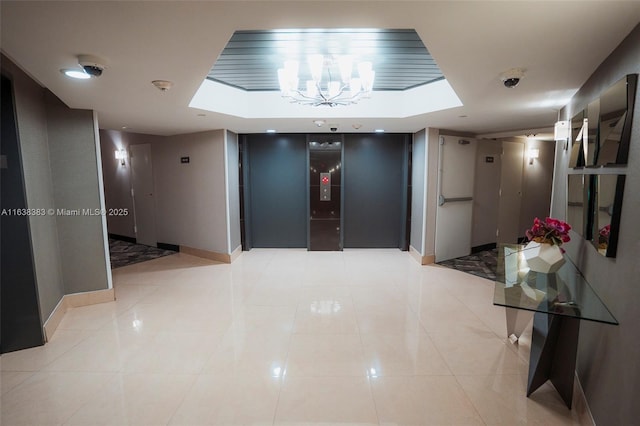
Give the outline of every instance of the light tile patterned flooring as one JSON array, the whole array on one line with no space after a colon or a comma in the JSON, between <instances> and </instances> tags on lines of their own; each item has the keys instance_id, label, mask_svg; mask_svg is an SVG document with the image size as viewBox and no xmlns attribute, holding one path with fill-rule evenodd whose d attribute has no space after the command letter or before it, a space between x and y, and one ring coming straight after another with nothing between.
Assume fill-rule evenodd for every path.
<instances>
[{"instance_id":1,"label":"light tile patterned flooring","mask_svg":"<svg viewBox=\"0 0 640 426\"><path fill-rule=\"evenodd\" d=\"M469 425L518 424L563 425L579 424L576 413L568 410L548 383L527 399L525 395L530 328L517 347L506 341L504 309L492 306L493 282L440 266L419 266L407 253L394 250L346 250L342 252L255 249L242 254L232 265L218 264L181 253L113 270L117 301L69 310L51 341L45 346L3 355L0 359L2 372L1 425Z\"/></svg>"}]
</instances>

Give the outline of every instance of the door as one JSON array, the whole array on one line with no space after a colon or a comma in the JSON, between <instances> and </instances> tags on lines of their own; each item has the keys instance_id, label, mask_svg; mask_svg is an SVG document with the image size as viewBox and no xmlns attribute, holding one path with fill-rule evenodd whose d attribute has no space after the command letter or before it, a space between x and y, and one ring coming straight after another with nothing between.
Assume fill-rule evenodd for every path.
<instances>
[{"instance_id":1,"label":"door","mask_svg":"<svg viewBox=\"0 0 640 426\"><path fill-rule=\"evenodd\" d=\"M471 250L472 217L473 197L477 144L476 140L451 136L440 136L439 154L438 205L436 213L435 254L435 260L438 262L469 255Z\"/></svg>"},{"instance_id":2,"label":"door","mask_svg":"<svg viewBox=\"0 0 640 426\"><path fill-rule=\"evenodd\" d=\"M307 248L308 199L307 154L305 135L272 135L254 134L245 136L246 145L243 159L245 163L248 183L245 187L245 200L249 201L245 205L246 244L248 248Z\"/></svg>"},{"instance_id":3,"label":"door","mask_svg":"<svg viewBox=\"0 0 640 426\"><path fill-rule=\"evenodd\" d=\"M498 215L498 228L497 243L517 243L518 237L524 234L524 230L519 229L520 225L520 215L522 196L522 183L524 156L524 144L519 142L502 142L503 152L501 162L501 178L500 197Z\"/></svg>"},{"instance_id":4,"label":"door","mask_svg":"<svg viewBox=\"0 0 640 426\"><path fill-rule=\"evenodd\" d=\"M153 175L150 144L142 144L129 146L132 186L132 192L134 211L134 217L136 240L137 243L155 247L157 245L155 211L155 205L153 181Z\"/></svg>"},{"instance_id":5,"label":"door","mask_svg":"<svg viewBox=\"0 0 640 426\"><path fill-rule=\"evenodd\" d=\"M15 116L11 81L2 75L0 98L1 102L0 151L0 223L0 266L2 282L0 289L0 321L1 325L0 336L0 353L4 353L42 345L44 341L42 330L29 226L29 217L26 213L26 200L22 167ZM35 214L42 214L42 209L38 206Z\"/></svg>"},{"instance_id":6,"label":"door","mask_svg":"<svg viewBox=\"0 0 640 426\"><path fill-rule=\"evenodd\" d=\"M408 164L408 137L404 134L376 134L370 135L346 134L344 145L344 166L342 170L344 194L344 248L405 248L406 232Z\"/></svg>"},{"instance_id":7,"label":"door","mask_svg":"<svg viewBox=\"0 0 640 426\"><path fill-rule=\"evenodd\" d=\"M309 251L337 251L342 250L341 231L341 193L342 135L328 134L314 134L309 136L309 202L310 210L309 233Z\"/></svg>"}]
</instances>

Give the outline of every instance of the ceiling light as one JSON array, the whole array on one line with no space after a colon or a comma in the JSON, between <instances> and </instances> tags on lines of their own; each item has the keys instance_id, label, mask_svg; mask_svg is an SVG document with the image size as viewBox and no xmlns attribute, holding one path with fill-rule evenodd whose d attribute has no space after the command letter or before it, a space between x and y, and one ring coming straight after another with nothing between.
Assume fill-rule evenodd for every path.
<instances>
[{"instance_id":1,"label":"ceiling light","mask_svg":"<svg viewBox=\"0 0 640 426\"><path fill-rule=\"evenodd\" d=\"M352 127L357 130L361 128L362 126L362 124L358 123L354 124L352 124Z\"/></svg>"},{"instance_id":2,"label":"ceiling light","mask_svg":"<svg viewBox=\"0 0 640 426\"><path fill-rule=\"evenodd\" d=\"M383 133L386 131L383 129L375 129L375 133Z\"/></svg>"},{"instance_id":3,"label":"ceiling light","mask_svg":"<svg viewBox=\"0 0 640 426\"><path fill-rule=\"evenodd\" d=\"M324 120L314 120L313 122L317 127L321 127L327 122Z\"/></svg>"},{"instance_id":4,"label":"ceiling light","mask_svg":"<svg viewBox=\"0 0 640 426\"><path fill-rule=\"evenodd\" d=\"M292 103L313 106L327 106L331 107L355 104L361 99L370 97L375 77L371 62L361 62L357 64L358 77L353 77L353 59L349 54L336 57L327 57L317 54L307 56L307 63L308 69L311 79L305 81L304 88L299 87L299 62L295 60L285 61L284 67L278 70L278 79L281 93L283 97L290 99ZM340 80L334 80L334 76L340 76Z\"/></svg>"},{"instance_id":5,"label":"ceiling light","mask_svg":"<svg viewBox=\"0 0 640 426\"><path fill-rule=\"evenodd\" d=\"M62 69L59 71L65 75L65 76L76 79L89 79L92 77L91 76L80 69Z\"/></svg>"},{"instance_id":6,"label":"ceiling light","mask_svg":"<svg viewBox=\"0 0 640 426\"><path fill-rule=\"evenodd\" d=\"M276 130L274 129L267 129L266 132L267 133L271 134L276 133Z\"/></svg>"}]
</instances>

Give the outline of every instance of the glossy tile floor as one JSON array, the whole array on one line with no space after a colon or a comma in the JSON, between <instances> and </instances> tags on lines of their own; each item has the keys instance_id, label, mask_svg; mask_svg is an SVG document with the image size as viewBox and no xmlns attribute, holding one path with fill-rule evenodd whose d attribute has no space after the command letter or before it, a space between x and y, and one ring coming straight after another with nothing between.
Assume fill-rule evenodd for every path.
<instances>
[{"instance_id":1,"label":"glossy tile floor","mask_svg":"<svg viewBox=\"0 0 640 426\"><path fill-rule=\"evenodd\" d=\"M342 252L317 252L258 249L243 253L233 265L217 264L181 253L113 270L117 301L70 310L48 345L1 356L2 372L2 425L462 425L523 424L556 425L579 424L576 413L567 409L549 383L529 397L525 397L528 351L526 334L515 347L506 340L504 310L492 305L493 282L440 266L419 266L407 253L394 250L350 250Z\"/></svg>"}]
</instances>

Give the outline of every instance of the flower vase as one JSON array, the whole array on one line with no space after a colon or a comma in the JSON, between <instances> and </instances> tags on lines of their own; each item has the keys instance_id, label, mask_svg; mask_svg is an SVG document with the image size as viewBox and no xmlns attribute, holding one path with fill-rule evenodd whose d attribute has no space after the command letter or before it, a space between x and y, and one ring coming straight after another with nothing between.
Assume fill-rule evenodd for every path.
<instances>
[{"instance_id":1,"label":"flower vase","mask_svg":"<svg viewBox=\"0 0 640 426\"><path fill-rule=\"evenodd\" d=\"M555 273L565 262L563 254L559 246L532 241L527 244L523 250L523 252L530 270L543 273Z\"/></svg>"}]
</instances>

